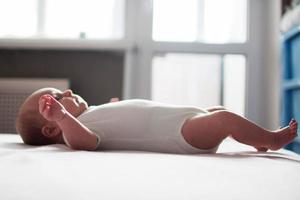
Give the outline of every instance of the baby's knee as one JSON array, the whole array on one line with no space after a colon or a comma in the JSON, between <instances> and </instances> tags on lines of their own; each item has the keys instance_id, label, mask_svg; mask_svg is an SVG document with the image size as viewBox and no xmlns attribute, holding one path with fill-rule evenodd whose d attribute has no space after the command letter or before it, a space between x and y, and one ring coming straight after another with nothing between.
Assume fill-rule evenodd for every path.
<instances>
[{"instance_id":1,"label":"baby's knee","mask_svg":"<svg viewBox=\"0 0 300 200\"><path fill-rule=\"evenodd\" d=\"M220 120L229 118L232 114L232 113L227 110L220 110L213 113L213 115L215 115L219 120L220 118Z\"/></svg>"},{"instance_id":2,"label":"baby's knee","mask_svg":"<svg viewBox=\"0 0 300 200\"><path fill-rule=\"evenodd\" d=\"M211 114L215 116L214 117L217 124L218 123L219 126L225 128L230 124L230 122L234 120L233 115L235 115L231 112L226 110L220 110L222 111L218 111Z\"/></svg>"}]
</instances>

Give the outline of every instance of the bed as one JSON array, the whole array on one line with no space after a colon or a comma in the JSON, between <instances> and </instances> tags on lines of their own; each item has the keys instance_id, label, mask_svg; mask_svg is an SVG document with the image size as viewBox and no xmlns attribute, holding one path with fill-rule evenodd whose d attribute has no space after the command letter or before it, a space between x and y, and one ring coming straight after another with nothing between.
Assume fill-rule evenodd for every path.
<instances>
[{"instance_id":1,"label":"bed","mask_svg":"<svg viewBox=\"0 0 300 200\"><path fill-rule=\"evenodd\" d=\"M62 145L52 145L37 147L28 146L21 143L21 139L16 134L0 134L0 200L28 199L33 200L66 199L79 200L120 199L124 200L147 199L181 199L228 199L232 200L237 199L277 199L300 200L300 155L287 150L281 150L276 152L260 153L255 152L252 148L227 139L221 146L218 154L184 155L129 151L115 151L97 152L73 151Z\"/></svg>"}]
</instances>

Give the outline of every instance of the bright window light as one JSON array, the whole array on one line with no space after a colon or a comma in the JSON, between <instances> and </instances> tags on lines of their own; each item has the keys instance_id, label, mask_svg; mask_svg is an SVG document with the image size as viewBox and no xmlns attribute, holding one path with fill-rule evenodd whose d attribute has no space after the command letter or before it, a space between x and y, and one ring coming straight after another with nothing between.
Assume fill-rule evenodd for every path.
<instances>
[{"instance_id":1,"label":"bright window light","mask_svg":"<svg viewBox=\"0 0 300 200\"><path fill-rule=\"evenodd\" d=\"M245 56L241 55L228 55L224 56L224 87L223 85L224 91L224 96L223 103L225 107L234 112L243 115L245 114L245 100L246 78L246 61Z\"/></svg>"},{"instance_id":2,"label":"bright window light","mask_svg":"<svg viewBox=\"0 0 300 200\"><path fill-rule=\"evenodd\" d=\"M157 41L195 42L214 43L242 43L246 41L247 36L246 32L247 28L247 0L182 0L172 1L174 0L153 0L153 39Z\"/></svg>"},{"instance_id":3,"label":"bright window light","mask_svg":"<svg viewBox=\"0 0 300 200\"><path fill-rule=\"evenodd\" d=\"M124 1L124 0L51 0L47 0L46 3L45 30L45 34L47 37L62 38L87 38L102 39L109 38L118 39L123 36Z\"/></svg>"},{"instance_id":4,"label":"bright window light","mask_svg":"<svg viewBox=\"0 0 300 200\"><path fill-rule=\"evenodd\" d=\"M20 0L0 0L0 37L12 38L17 37L31 37L35 36L37 29L37 0L28 0L24 1Z\"/></svg>"},{"instance_id":5,"label":"bright window light","mask_svg":"<svg viewBox=\"0 0 300 200\"><path fill-rule=\"evenodd\" d=\"M178 1L170 0L165 0L161 1L157 0L153 0L153 36L154 40L180 41L195 41L197 36L197 0L176 0Z\"/></svg>"},{"instance_id":6,"label":"bright window light","mask_svg":"<svg viewBox=\"0 0 300 200\"><path fill-rule=\"evenodd\" d=\"M204 4L204 17L203 31L202 36L204 41L210 43L217 43L240 42L246 42L246 28L247 20L246 22L247 12L246 6L247 0L222 0L224 1L216 0L206 0Z\"/></svg>"},{"instance_id":7,"label":"bright window light","mask_svg":"<svg viewBox=\"0 0 300 200\"><path fill-rule=\"evenodd\" d=\"M221 58L217 55L208 55L186 54L169 53L162 57L158 56L154 57L152 68L152 99L157 101L174 104L179 104L206 107L220 104L221 76Z\"/></svg>"},{"instance_id":8,"label":"bright window light","mask_svg":"<svg viewBox=\"0 0 300 200\"><path fill-rule=\"evenodd\" d=\"M0 37L5 38L26 38L30 37L39 38L50 38L73 39L121 39L124 35L124 18L125 0L0 0Z\"/></svg>"},{"instance_id":9,"label":"bright window light","mask_svg":"<svg viewBox=\"0 0 300 200\"><path fill-rule=\"evenodd\" d=\"M168 103L182 105L190 105L204 108L217 105L222 105L232 111L244 116L245 98L245 57L242 55L211 55L170 53L163 56L154 56L152 63L152 100Z\"/></svg>"}]
</instances>

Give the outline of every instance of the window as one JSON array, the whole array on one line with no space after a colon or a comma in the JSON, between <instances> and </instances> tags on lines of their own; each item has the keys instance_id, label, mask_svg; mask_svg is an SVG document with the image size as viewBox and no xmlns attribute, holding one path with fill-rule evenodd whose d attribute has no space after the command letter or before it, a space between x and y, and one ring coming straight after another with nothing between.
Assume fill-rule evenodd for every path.
<instances>
[{"instance_id":1,"label":"window","mask_svg":"<svg viewBox=\"0 0 300 200\"><path fill-rule=\"evenodd\" d=\"M230 0L145 0L141 1L129 0L25 0L0 0L0 45L7 46L14 42L13 47L18 46L18 38L43 38L75 39L70 42L59 41L53 44L46 40L41 40L40 46L33 42L30 44L34 47L63 47L125 51L124 86L124 98L142 98L166 101L171 103L196 105L205 107L217 104L221 104L241 114L248 112L253 116L258 117L254 109L258 92L254 83L259 83L258 76L260 64L257 60L261 58L256 54L257 44L263 41L263 37L254 29L261 28L262 23L255 21L266 15L260 8L264 1ZM21 42L20 42L19 46L32 47ZM100 42L88 41L90 39L100 39ZM7 37L14 39L6 42ZM251 59L249 63L247 59Z\"/></svg>"},{"instance_id":2,"label":"window","mask_svg":"<svg viewBox=\"0 0 300 200\"><path fill-rule=\"evenodd\" d=\"M2 0L0 7L0 37L32 37L36 34L36 30L38 21L37 16L37 9L36 0L28 0L24 1L16 0L10 0L4 1Z\"/></svg>"},{"instance_id":3,"label":"window","mask_svg":"<svg viewBox=\"0 0 300 200\"><path fill-rule=\"evenodd\" d=\"M0 6L0 38L49 38L72 39L120 39L124 36L123 30L124 18L125 0L50 0L28 0L24 1L16 0L2 0Z\"/></svg>"},{"instance_id":4,"label":"window","mask_svg":"<svg viewBox=\"0 0 300 200\"><path fill-rule=\"evenodd\" d=\"M223 58L223 67L224 65L222 76L223 74L223 86L222 84L223 90L222 103L220 103L230 110L237 113L241 115L245 115L245 106L246 84L246 61L245 56L241 55L225 55Z\"/></svg>"},{"instance_id":5,"label":"window","mask_svg":"<svg viewBox=\"0 0 300 200\"><path fill-rule=\"evenodd\" d=\"M242 49L247 45L247 22L248 0L179 0L175 1L169 0L153 0L152 40L154 41L153 55L151 69L151 99L174 104L185 104L202 107L208 107L218 105L222 105L230 110L243 115L245 114L246 78L246 56ZM232 54L232 47L241 49Z\"/></svg>"},{"instance_id":6,"label":"window","mask_svg":"<svg viewBox=\"0 0 300 200\"><path fill-rule=\"evenodd\" d=\"M208 107L218 105L223 105L230 110L240 114L244 116L245 102L245 57L242 55L221 55L169 53L163 56L156 56L153 58L152 71L152 99L157 101L174 104L191 105L201 107Z\"/></svg>"},{"instance_id":7,"label":"window","mask_svg":"<svg viewBox=\"0 0 300 200\"><path fill-rule=\"evenodd\" d=\"M44 33L47 37L62 38L76 38L103 39L107 38L118 39L122 38L123 34L123 24L122 19L124 19L124 1L116 0L74 0L47 0L45 8L45 28Z\"/></svg>"},{"instance_id":8,"label":"window","mask_svg":"<svg viewBox=\"0 0 300 200\"><path fill-rule=\"evenodd\" d=\"M247 0L226 0L222 1L218 0L179 0L175 1L171 0L153 0L153 39L157 41L170 41L191 42L198 41L196 42L215 43L241 43L246 41L247 9Z\"/></svg>"}]
</instances>

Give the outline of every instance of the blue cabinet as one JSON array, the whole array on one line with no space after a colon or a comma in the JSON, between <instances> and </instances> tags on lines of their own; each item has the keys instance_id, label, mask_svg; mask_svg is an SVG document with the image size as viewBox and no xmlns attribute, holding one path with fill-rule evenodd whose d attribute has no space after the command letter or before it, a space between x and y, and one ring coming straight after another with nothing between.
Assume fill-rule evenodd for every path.
<instances>
[{"instance_id":1,"label":"blue cabinet","mask_svg":"<svg viewBox=\"0 0 300 200\"><path fill-rule=\"evenodd\" d=\"M300 26L288 32L283 35L282 42L283 47L282 82L282 126L286 126L293 117L300 123ZM298 136L294 142L286 146L286 148L294 151L300 153L300 137Z\"/></svg>"}]
</instances>

